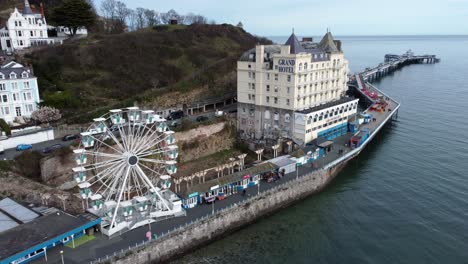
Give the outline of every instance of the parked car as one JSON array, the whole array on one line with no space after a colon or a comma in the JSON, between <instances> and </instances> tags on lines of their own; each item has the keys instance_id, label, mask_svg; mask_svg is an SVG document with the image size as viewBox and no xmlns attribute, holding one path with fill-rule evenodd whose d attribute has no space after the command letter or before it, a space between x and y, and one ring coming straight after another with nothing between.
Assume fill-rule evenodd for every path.
<instances>
[{"instance_id":1,"label":"parked car","mask_svg":"<svg viewBox=\"0 0 468 264\"><path fill-rule=\"evenodd\" d=\"M42 148L42 153L47 154L51 153L56 150L62 148L62 145L60 144L54 144L54 145L47 147L43 149Z\"/></svg>"},{"instance_id":2,"label":"parked car","mask_svg":"<svg viewBox=\"0 0 468 264\"><path fill-rule=\"evenodd\" d=\"M197 122L203 122L209 119L207 116L198 116L196 119Z\"/></svg>"},{"instance_id":3,"label":"parked car","mask_svg":"<svg viewBox=\"0 0 468 264\"><path fill-rule=\"evenodd\" d=\"M16 150L18 151L22 151L32 149L32 145L30 144L20 144L16 146Z\"/></svg>"},{"instance_id":4,"label":"parked car","mask_svg":"<svg viewBox=\"0 0 468 264\"><path fill-rule=\"evenodd\" d=\"M224 112L220 110L219 110L215 112L215 116L218 117L220 117L224 115Z\"/></svg>"},{"instance_id":5,"label":"parked car","mask_svg":"<svg viewBox=\"0 0 468 264\"><path fill-rule=\"evenodd\" d=\"M75 140L80 138L80 135L76 134L68 134L70 135L65 135L62 139L62 141L66 141Z\"/></svg>"},{"instance_id":6,"label":"parked car","mask_svg":"<svg viewBox=\"0 0 468 264\"><path fill-rule=\"evenodd\" d=\"M170 113L168 117L165 119L169 120L173 120L182 119L180 118L184 117L184 112L181 110L177 111L175 111Z\"/></svg>"}]
</instances>

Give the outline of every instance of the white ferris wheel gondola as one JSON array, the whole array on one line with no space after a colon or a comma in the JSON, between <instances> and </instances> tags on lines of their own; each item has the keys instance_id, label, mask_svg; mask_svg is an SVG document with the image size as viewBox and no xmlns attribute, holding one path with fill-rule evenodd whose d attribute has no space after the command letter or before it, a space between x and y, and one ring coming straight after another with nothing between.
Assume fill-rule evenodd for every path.
<instances>
[{"instance_id":1,"label":"white ferris wheel gondola","mask_svg":"<svg viewBox=\"0 0 468 264\"><path fill-rule=\"evenodd\" d=\"M174 132L169 130L165 120L151 110L141 110L137 107L129 107L124 109L114 109L104 116L95 119L87 131L81 133L81 143L79 148L73 151L77 167L73 168L74 177L80 189L80 195L89 205L88 211L102 217L102 224L101 229L104 234L111 235L123 230L127 230L156 221L158 217L183 215L180 199L169 190L171 177L177 170L178 149L175 143Z\"/></svg>"}]
</instances>

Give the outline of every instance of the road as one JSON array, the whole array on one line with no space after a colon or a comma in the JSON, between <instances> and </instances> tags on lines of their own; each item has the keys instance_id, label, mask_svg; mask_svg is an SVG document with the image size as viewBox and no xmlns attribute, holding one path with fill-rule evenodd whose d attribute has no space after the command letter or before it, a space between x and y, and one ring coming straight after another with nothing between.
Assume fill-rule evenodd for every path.
<instances>
[{"instance_id":1,"label":"road","mask_svg":"<svg viewBox=\"0 0 468 264\"><path fill-rule=\"evenodd\" d=\"M33 150L37 151L42 152L42 149L51 146L55 144L60 144L63 146L67 146L71 145L74 141L73 140L69 141L63 141L60 139L54 139L56 140L52 140L33 144L32 149ZM0 154L0 159L5 160L13 160L14 158L22 153L22 151L17 151L13 148L14 149L6 149L3 154Z\"/></svg>"}]
</instances>

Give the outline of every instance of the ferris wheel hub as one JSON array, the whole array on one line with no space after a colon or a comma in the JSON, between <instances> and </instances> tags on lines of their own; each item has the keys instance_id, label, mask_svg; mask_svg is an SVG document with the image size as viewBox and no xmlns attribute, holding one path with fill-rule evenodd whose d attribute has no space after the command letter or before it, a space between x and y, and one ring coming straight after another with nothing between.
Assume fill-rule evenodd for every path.
<instances>
[{"instance_id":1,"label":"ferris wheel hub","mask_svg":"<svg viewBox=\"0 0 468 264\"><path fill-rule=\"evenodd\" d=\"M129 156L129 157L127 161L130 166L134 166L138 163L138 159L139 160L137 156L133 155Z\"/></svg>"}]
</instances>

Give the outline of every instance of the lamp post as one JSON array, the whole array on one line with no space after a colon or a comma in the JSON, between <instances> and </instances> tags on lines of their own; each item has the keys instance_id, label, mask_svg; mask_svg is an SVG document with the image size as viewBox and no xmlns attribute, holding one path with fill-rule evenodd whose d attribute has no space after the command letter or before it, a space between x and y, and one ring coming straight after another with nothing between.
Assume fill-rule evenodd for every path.
<instances>
[{"instance_id":1,"label":"lamp post","mask_svg":"<svg viewBox=\"0 0 468 264\"><path fill-rule=\"evenodd\" d=\"M64 260L63 253L64 253L62 249L60 252L62 264L64 264Z\"/></svg>"},{"instance_id":2,"label":"lamp post","mask_svg":"<svg viewBox=\"0 0 468 264\"><path fill-rule=\"evenodd\" d=\"M299 166L296 162L296 181L298 178L299 170Z\"/></svg>"},{"instance_id":3,"label":"lamp post","mask_svg":"<svg viewBox=\"0 0 468 264\"><path fill-rule=\"evenodd\" d=\"M257 195L259 195L260 191L260 177L258 180L258 185L257 183L258 189Z\"/></svg>"}]
</instances>

